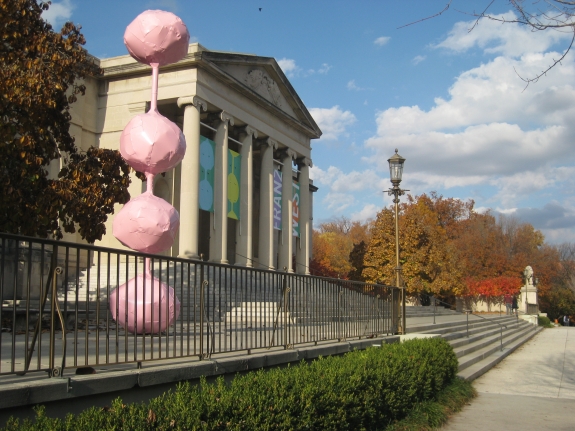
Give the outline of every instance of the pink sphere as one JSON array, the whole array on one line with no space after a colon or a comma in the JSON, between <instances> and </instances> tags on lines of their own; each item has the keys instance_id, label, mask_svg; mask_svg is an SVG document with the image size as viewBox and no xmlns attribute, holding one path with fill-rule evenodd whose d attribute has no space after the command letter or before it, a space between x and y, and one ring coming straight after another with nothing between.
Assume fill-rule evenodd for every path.
<instances>
[{"instance_id":1,"label":"pink sphere","mask_svg":"<svg viewBox=\"0 0 575 431\"><path fill-rule=\"evenodd\" d=\"M112 316L115 321L129 332L141 334L148 333L158 333L165 330L178 318L180 311L180 303L176 296L173 288L148 275L139 275L111 292L109 299L109 305Z\"/></svg>"},{"instance_id":2,"label":"pink sphere","mask_svg":"<svg viewBox=\"0 0 575 431\"><path fill-rule=\"evenodd\" d=\"M137 171L154 174L159 174L173 168L183 159L186 149L185 137L177 125L153 110L145 114L140 114L131 119L123 131L120 138L120 151L123 158Z\"/></svg>"},{"instance_id":3,"label":"pink sphere","mask_svg":"<svg viewBox=\"0 0 575 431\"><path fill-rule=\"evenodd\" d=\"M139 62L146 64L156 63L160 65L164 65L177 62L187 54L190 37L187 28L180 18L169 12L158 10L147 10L136 17L128 26L125 31L124 38L124 42L131 56Z\"/></svg>"},{"instance_id":4,"label":"pink sphere","mask_svg":"<svg viewBox=\"0 0 575 431\"><path fill-rule=\"evenodd\" d=\"M175 208L167 202L148 191L137 197L130 200L115 217L113 223L113 235L124 245L138 251L152 254L162 252L172 246L179 226L179 215Z\"/></svg>"}]
</instances>

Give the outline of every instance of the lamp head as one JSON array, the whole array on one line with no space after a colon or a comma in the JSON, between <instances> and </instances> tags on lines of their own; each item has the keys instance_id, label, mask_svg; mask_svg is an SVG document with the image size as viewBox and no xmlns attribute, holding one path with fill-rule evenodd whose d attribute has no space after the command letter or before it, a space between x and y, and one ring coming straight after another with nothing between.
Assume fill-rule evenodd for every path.
<instances>
[{"instance_id":1,"label":"lamp head","mask_svg":"<svg viewBox=\"0 0 575 431\"><path fill-rule=\"evenodd\" d=\"M390 171L390 177L391 181L394 186L399 186L400 182L401 182L402 178L403 165L406 159L400 156L397 149L395 149L395 154L391 157L388 160Z\"/></svg>"}]
</instances>

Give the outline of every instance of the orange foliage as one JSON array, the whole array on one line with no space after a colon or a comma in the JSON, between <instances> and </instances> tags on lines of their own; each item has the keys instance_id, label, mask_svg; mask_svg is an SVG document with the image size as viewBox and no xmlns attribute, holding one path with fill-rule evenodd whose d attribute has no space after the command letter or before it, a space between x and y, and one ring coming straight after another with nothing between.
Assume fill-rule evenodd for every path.
<instances>
[{"instance_id":1,"label":"orange foliage","mask_svg":"<svg viewBox=\"0 0 575 431\"><path fill-rule=\"evenodd\" d=\"M474 201L465 202L451 198L444 198L433 192L429 195L409 196L406 203L400 204L399 226L400 230L400 262L403 268L402 275L409 293L433 293L437 295L446 295L482 296L486 298L502 296L506 293L516 293L523 282L522 274L525 267L530 265L539 279L538 292L545 294L560 271L559 256L556 248L545 245L543 234L528 223L524 223L512 217L500 216L496 219L490 212L484 214L473 212ZM372 234L364 259L363 277L369 281L395 285L395 233L394 212L392 208L385 208L378 215L372 229Z\"/></svg>"}]
</instances>

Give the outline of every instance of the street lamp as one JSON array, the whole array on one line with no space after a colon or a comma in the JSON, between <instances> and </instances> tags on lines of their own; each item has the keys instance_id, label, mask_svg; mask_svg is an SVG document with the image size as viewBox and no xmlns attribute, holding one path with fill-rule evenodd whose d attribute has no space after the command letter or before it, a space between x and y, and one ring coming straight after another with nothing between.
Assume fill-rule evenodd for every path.
<instances>
[{"instance_id":1,"label":"street lamp","mask_svg":"<svg viewBox=\"0 0 575 431\"><path fill-rule=\"evenodd\" d=\"M388 160L390 171L390 177L393 187L388 190L388 196L394 196L395 218L396 267L396 287L401 291L401 319L399 319L401 327L398 332L401 334L406 334L406 301L405 288L401 286L401 268L400 261L399 238L398 207L400 196L404 195L407 190L403 190L399 188L402 179L403 165L406 159L400 156L397 149L395 149L395 154Z\"/></svg>"}]
</instances>

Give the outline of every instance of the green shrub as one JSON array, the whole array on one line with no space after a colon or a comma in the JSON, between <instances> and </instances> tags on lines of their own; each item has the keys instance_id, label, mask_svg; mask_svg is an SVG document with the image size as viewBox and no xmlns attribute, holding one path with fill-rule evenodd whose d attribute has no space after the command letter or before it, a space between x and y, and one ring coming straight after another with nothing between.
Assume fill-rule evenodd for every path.
<instances>
[{"instance_id":1,"label":"green shrub","mask_svg":"<svg viewBox=\"0 0 575 431\"><path fill-rule=\"evenodd\" d=\"M550 319L546 316L538 316L538 324L539 326L548 327L546 328L554 327L553 323L552 325Z\"/></svg>"},{"instance_id":2,"label":"green shrub","mask_svg":"<svg viewBox=\"0 0 575 431\"><path fill-rule=\"evenodd\" d=\"M212 385L203 378L196 387L187 383L179 384L175 392L169 392L146 403L125 405L117 398L109 409L92 408L76 416L70 415L63 420L47 418L42 409L38 409L36 423L11 420L7 425L6 430L68 430L72 429L93 430L273 430L354 430L381 429L391 422L404 418L414 405L432 399L455 378L458 362L453 350L445 340L437 338L412 341L348 353L344 356L321 358L308 364L303 362L298 365L259 371L236 376L228 386L220 376Z\"/></svg>"}]
</instances>

